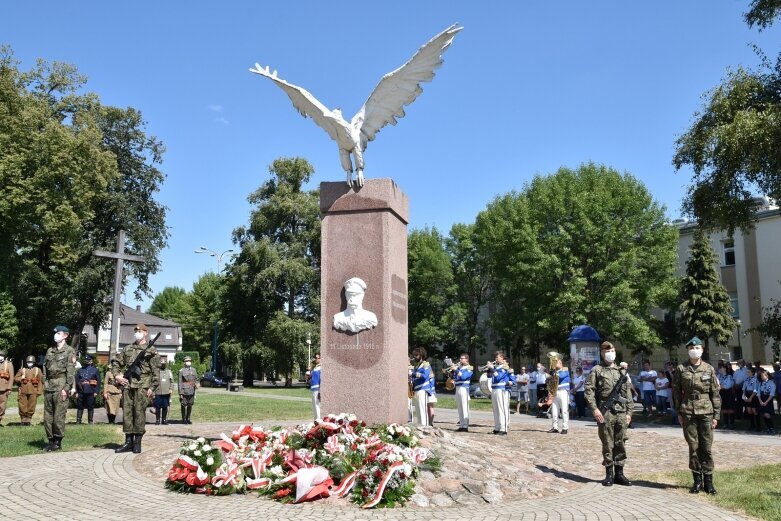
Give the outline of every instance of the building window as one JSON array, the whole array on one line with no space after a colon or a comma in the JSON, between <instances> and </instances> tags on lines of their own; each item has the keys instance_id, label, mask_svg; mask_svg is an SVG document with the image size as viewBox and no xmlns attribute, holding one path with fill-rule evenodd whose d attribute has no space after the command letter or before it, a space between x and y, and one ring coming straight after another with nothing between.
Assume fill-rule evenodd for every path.
<instances>
[{"instance_id":1,"label":"building window","mask_svg":"<svg viewBox=\"0 0 781 521\"><path fill-rule=\"evenodd\" d=\"M735 266L735 257L734 240L723 241L723 266Z\"/></svg>"},{"instance_id":2,"label":"building window","mask_svg":"<svg viewBox=\"0 0 781 521\"><path fill-rule=\"evenodd\" d=\"M732 318L737 319L740 317L739 309L738 294L735 292L728 293L730 302L732 308L732 312L731 314Z\"/></svg>"},{"instance_id":3,"label":"building window","mask_svg":"<svg viewBox=\"0 0 781 521\"><path fill-rule=\"evenodd\" d=\"M743 358L742 346L733 346L733 360L739 360Z\"/></svg>"}]
</instances>

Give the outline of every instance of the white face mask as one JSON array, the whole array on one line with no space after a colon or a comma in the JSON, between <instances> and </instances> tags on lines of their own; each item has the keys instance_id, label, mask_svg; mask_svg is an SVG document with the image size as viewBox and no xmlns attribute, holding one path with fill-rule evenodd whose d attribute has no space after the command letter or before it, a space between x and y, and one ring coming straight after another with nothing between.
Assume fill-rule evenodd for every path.
<instances>
[{"instance_id":1,"label":"white face mask","mask_svg":"<svg viewBox=\"0 0 781 521\"><path fill-rule=\"evenodd\" d=\"M64 334L60 332L56 333L55 332L54 338L53 336L55 342L58 343L60 343L64 338Z\"/></svg>"},{"instance_id":2,"label":"white face mask","mask_svg":"<svg viewBox=\"0 0 781 521\"><path fill-rule=\"evenodd\" d=\"M688 354L690 359L700 359L702 356L703 351L702 348L693 348L688 350Z\"/></svg>"},{"instance_id":3,"label":"white face mask","mask_svg":"<svg viewBox=\"0 0 781 521\"><path fill-rule=\"evenodd\" d=\"M191 365L191 362L185 362L185 367L191 367L192 363Z\"/></svg>"},{"instance_id":4,"label":"white face mask","mask_svg":"<svg viewBox=\"0 0 781 521\"><path fill-rule=\"evenodd\" d=\"M29 368L32 368L34 365L34 363L30 362L25 365Z\"/></svg>"},{"instance_id":5,"label":"white face mask","mask_svg":"<svg viewBox=\"0 0 781 521\"><path fill-rule=\"evenodd\" d=\"M609 351L604 354L604 358L607 363L612 363L615 361L616 357L616 353L613 351Z\"/></svg>"},{"instance_id":6,"label":"white face mask","mask_svg":"<svg viewBox=\"0 0 781 521\"><path fill-rule=\"evenodd\" d=\"M5 357L4 356L0 356L0 363L3 363L5 361Z\"/></svg>"},{"instance_id":7,"label":"white face mask","mask_svg":"<svg viewBox=\"0 0 781 521\"><path fill-rule=\"evenodd\" d=\"M137 341L139 341L143 339L144 337L144 333L140 331L138 331L134 333L134 339Z\"/></svg>"}]
</instances>

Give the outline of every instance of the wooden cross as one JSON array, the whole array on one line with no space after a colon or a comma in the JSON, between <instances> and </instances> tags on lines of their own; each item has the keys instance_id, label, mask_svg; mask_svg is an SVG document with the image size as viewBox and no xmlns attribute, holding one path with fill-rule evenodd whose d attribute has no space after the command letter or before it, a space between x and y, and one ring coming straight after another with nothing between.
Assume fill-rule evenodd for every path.
<instances>
[{"instance_id":1,"label":"wooden cross","mask_svg":"<svg viewBox=\"0 0 781 521\"><path fill-rule=\"evenodd\" d=\"M118 347L119 335L119 322L123 272L124 261L140 262L144 262L145 258L141 256L126 254L124 250L125 244L125 230L119 230L117 241L117 248L116 252L112 252L97 250L93 251L93 255L99 257L103 257L116 259L116 266L113 295L112 318L109 352L109 362L115 358ZM93 325L97 337L98 325Z\"/></svg>"}]
</instances>

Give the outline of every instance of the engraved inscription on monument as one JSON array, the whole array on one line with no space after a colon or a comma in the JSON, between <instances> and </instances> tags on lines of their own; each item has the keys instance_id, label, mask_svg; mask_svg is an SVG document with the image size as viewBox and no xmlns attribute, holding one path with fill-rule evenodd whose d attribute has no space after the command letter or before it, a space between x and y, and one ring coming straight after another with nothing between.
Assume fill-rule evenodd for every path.
<instances>
[{"instance_id":1,"label":"engraved inscription on monument","mask_svg":"<svg viewBox=\"0 0 781 521\"><path fill-rule=\"evenodd\" d=\"M391 314L393 319L400 324L407 324L407 292L406 281L402 278L394 274L391 278Z\"/></svg>"}]
</instances>

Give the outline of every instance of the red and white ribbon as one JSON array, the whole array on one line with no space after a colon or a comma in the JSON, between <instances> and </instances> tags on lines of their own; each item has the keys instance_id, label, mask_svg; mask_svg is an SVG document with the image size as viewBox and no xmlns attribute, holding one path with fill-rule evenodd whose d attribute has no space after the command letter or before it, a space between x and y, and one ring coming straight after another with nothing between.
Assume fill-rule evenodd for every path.
<instances>
[{"instance_id":1,"label":"red and white ribbon","mask_svg":"<svg viewBox=\"0 0 781 521\"><path fill-rule=\"evenodd\" d=\"M390 466L380 482L374 497L367 503L361 507L365 509L375 507L381 500L385 489L388 483L394 474L402 468L404 464L403 461L397 461Z\"/></svg>"}]
</instances>

